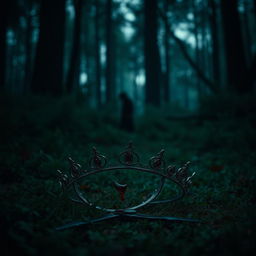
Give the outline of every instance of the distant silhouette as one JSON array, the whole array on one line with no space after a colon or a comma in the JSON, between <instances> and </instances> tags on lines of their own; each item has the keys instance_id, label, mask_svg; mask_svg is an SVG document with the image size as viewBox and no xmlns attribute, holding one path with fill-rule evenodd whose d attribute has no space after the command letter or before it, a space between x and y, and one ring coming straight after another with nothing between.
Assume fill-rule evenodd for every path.
<instances>
[{"instance_id":1,"label":"distant silhouette","mask_svg":"<svg viewBox=\"0 0 256 256\"><path fill-rule=\"evenodd\" d=\"M119 96L122 102L122 107L120 124L120 128L127 131L131 132L134 131L133 116L133 105L132 100L128 97L126 93L122 92Z\"/></svg>"}]
</instances>

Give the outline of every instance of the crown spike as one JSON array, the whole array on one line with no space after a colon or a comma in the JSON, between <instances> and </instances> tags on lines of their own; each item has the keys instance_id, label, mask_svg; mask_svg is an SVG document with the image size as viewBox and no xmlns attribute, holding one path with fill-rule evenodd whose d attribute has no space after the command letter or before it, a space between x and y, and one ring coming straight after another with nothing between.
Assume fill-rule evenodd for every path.
<instances>
[{"instance_id":1,"label":"crown spike","mask_svg":"<svg viewBox=\"0 0 256 256\"><path fill-rule=\"evenodd\" d=\"M152 157L151 158L149 162L150 167L154 168L159 169L165 164L164 159L164 155L165 151L163 148L161 151L156 154L156 156Z\"/></svg>"}]
</instances>

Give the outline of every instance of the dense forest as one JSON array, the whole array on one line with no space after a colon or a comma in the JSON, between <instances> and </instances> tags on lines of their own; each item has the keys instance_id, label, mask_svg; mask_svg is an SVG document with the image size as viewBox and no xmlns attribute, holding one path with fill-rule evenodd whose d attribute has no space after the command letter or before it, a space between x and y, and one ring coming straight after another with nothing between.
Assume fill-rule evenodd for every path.
<instances>
[{"instance_id":1,"label":"dense forest","mask_svg":"<svg viewBox=\"0 0 256 256\"><path fill-rule=\"evenodd\" d=\"M255 231L256 197L255 190L256 172L256 0L35 0L3 0L0 10L0 148L0 233L3 255L59 255L199 255L250 255L255 249ZM88 220L101 216L101 212L95 209L74 204L62 195L58 182L57 169L68 172L68 156L80 163L86 169L94 146L113 163L131 140L142 163L146 163L161 150L165 148L165 163L180 166L191 160L191 172L196 172L187 197L169 204L148 205L142 209L143 213L161 216L170 216L200 219L199 223L180 223L164 221L131 220L112 220L57 232L56 227L74 221ZM115 177L111 174L92 179L90 185L83 183L83 190L101 204L112 203L118 208L124 208L127 201L136 201L139 196L154 190L154 182L141 173L123 174L117 172ZM106 180L114 179L128 184L127 195L120 201L112 188L104 188ZM168 196L168 189L164 189L161 197Z\"/></svg>"}]
</instances>

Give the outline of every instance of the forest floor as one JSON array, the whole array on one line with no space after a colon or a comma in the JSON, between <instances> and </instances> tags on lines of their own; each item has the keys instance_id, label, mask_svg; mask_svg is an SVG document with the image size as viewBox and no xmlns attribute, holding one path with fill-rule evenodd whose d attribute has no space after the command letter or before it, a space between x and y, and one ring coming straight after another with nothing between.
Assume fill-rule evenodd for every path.
<instances>
[{"instance_id":1,"label":"forest floor","mask_svg":"<svg viewBox=\"0 0 256 256\"><path fill-rule=\"evenodd\" d=\"M118 115L108 114L118 112L107 108L101 111L90 110L84 105L75 103L70 99L59 100L35 98L24 100L13 98L6 98L1 101L0 117L1 119L0 172L1 185L0 190L1 251L7 256L17 251L19 255L199 255L250 255L255 251L256 203L255 183L256 179L256 154L255 109L251 113L239 115L220 109L215 118L206 120L200 118L174 121L168 120L163 112L152 109L144 115L136 118L136 132L132 134L118 130ZM60 169L68 173L67 157L70 156L86 169L93 145L114 164L118 155L131 139L142 163L147 164L149 159L164 148L166 163L181 166L188 161L192 161L191 172L196 171L188 197L171 204L145 206L141 212L148 214L201 219L201 223L180 223L161 221L135 220L112 220L57 232L54 228L73 221L81 221L104 215L99 210L95 210L70 202L67 198L59 196L61 191L58 183L56 170ZM123 178L121 174L117 173L119 180L128 184L125 202L120 202L115 191L104 187L112 183L93 178L83 188L100 204L113 203L122 208L126 202L139 200L139 196L143 196L142 190L147 192L154 188L157 178L151 178L135 172ZM161 198L167 198L171 184L164 190Z\"/></svg>"}]
</instances>

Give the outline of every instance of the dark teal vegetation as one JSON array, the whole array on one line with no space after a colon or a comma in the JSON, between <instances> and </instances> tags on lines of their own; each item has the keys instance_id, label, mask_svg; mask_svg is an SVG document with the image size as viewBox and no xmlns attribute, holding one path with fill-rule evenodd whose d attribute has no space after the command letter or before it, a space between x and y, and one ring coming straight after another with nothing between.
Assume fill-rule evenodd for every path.
<instances>
[{"instance_id":1,"label":"dark teal vegetation","mask_svg":"<svg viewBox=\"0 0 256 256\"><path fill-rule=\"evenodd\" d=\"M256 178L255 169L256 163L255 104L251 97L237 99L223 96L216 102L212 99L208 99L203 102L201 115L194 118L175 120L168 119L162 111L152 109L136 119L136 133L131 134L118 130L118 112L107 109L102 111L88 110L87 106L75 101L71 98L64 98L60 100L36 97L23 99L14 97L1 99L1 133L0 158L1 168L0 177L1 181L0 192L1 237L2 251L8 255L18 251L18 255L235 255L250 255L255 248L255 205L256 201L255 186ZM71 221L84 220L97 216L101 216L101 212L79 206L59 197L60 189L57 180L57 168L68 172L67 157L70 156L86 168L92 146L96 146L99 151L112 159L116 158L131 139L144 164L163 147L166 151L165 158L169 164L182 165L188 160L192 161L191 171L196 171L189 197L173 204L167 205L145 207L142 212L150 214L198 218L202 220L201 224L177 223L154 221L122 221L115 220L59 232L55 232L54 228ZM126 200L134 200L135 189L144 184L145 191L149 190L152 184L149 177L135 174L127 176L126 183L134 185L127 194ZM103 187L94 183L91 188L97 194ZM168 189L164 189L162 197L168 196Z\"/></svg>"}]
</instances>

